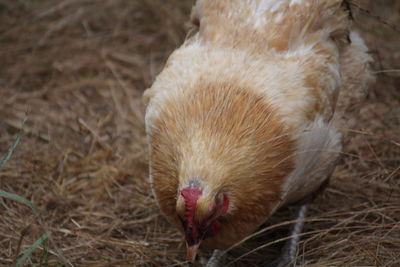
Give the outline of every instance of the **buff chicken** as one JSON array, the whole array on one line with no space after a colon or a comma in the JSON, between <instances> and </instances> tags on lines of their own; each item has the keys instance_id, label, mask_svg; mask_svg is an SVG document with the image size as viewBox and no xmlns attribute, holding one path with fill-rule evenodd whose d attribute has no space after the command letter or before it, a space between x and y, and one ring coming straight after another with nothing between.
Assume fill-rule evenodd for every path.
<instances>
[{"instance_id":1,"label":"buff chicken","mask_svg":"<svg viewBox=\"0 0 400 267\"><path fill-rule=\"evenodd\" d=\"M150 152L150 180L154 194L162 212L185 236L189 260L194 261L198 248L225 250L250 235L271 217L277 209L292 204L307 202L326 185L337 163L348 129L356 122L358 110L373 80L369 65L372 60L362 39L353 26L348 2L339 0L198 0L193 8L191 18L195 32L171 56L151 87L145 91L144 97L147 107L145 120Z\"/></svg>"}]
</instances>

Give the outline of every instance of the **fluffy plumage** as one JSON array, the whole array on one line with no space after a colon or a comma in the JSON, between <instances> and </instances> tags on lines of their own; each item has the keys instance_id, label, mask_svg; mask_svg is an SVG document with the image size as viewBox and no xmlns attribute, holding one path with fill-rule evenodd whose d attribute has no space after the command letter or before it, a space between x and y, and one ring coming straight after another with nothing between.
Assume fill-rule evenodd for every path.
<instances>
[{"instance_id":1,"label":"fluffy plumage","mask_svg":"<svg viewBox=\"0 0 400 267\"><path fill-rule=\"evenodd\" d=\"M373 78L368 70L368 65L371 59L361 38L352 28L348 11L340 0L198 0L192 11L192 21L198 25L198 31L173 53L151 88L146 91L144 98L148 103L146 115L146 128L149 139L150 157L150 176L154 192L160 207L164 214L185 233L187 241L195 231L201 231L198 244L205 247L224 249L253 232L280 207L303 200L314 193L326 182L333 170L342 147L343 129L348 128ZM187 190L200 190L194 201ZM188 226L192 220L192 228ZM218 222L218 228L213 228Z\"/></svg>"}]
</instances>

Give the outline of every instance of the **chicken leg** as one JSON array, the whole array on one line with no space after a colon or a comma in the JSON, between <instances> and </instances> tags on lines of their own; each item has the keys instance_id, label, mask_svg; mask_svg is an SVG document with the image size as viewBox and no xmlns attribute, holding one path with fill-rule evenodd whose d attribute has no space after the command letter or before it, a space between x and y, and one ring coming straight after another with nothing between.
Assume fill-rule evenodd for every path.
<instances>
[{"instance_id":1,"label":"chicken leg","mask_svg":"<svg viewBox=\"0 0 400 267\"><path fill-rule=\"evenodd\" d=\"M304 219L306 215L308 207L308 204L302 204L299 208L298 213L296 218L297 222L293 225L291 233L291 238L287 241L282 250L280 257L272 262L263 266L265 267L292 267L296 266L296 259L297 249L300 237L299 236L303 229L304 223Z\"/></svg>"},{"instance_id":2,"label":"chicken leg","mask_svg":"<svg viewBox=\"0 0 400 267\"><path fill-rule=\"evenodd\" d=\"M216 250L218 249L214 250L212 255L205 266L206 267L222 267L223 265L224 260L225 256L221 250Z\"/></svg>"}]
</instances>

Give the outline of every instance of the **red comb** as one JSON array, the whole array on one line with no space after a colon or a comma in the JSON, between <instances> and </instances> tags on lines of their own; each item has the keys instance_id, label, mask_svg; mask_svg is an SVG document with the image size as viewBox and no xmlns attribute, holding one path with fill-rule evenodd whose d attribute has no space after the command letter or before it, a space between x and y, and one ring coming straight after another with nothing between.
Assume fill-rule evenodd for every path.
<instances>
[{"instance_id":1,"label":"red comb","mask_svg":"<svg viewBox=\"0 0 400 267\"><path fill-rule=\"evenodd\" d=\"M185 216L188 223L190 227L193 227L193 219L196 207L196 205L197 201L202 194L202 191L197 187L190 187L183 188L180 192L185 202Z\"/></svg>"}]
</instances>

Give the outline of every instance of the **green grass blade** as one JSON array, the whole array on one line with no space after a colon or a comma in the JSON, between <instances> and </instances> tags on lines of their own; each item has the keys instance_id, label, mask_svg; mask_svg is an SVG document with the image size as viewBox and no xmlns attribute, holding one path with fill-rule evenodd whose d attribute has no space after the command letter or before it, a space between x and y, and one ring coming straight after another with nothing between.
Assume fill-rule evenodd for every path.
<instances>
[{"instance_id":1,"label":"green grass blade","mask_svg":"<svg viewBox=\"0 0 400 267\"><path fill-rule=\"evenodd\" d=\"M3 158L0 163L0 170L6 164L12 155L14 151L20 140L20 134L18 134L15 140L12 145L9 149L6 154Z\"/></svg>"},{"instance_id":2,"label":"green grass blade","mask_svg":"<svg viewBox=\"0 0 400 267\"><path fill-rule=\"evenodd\" d=\"M14 200L24 204L28 206L33 209L35 209L35 207L33 203L28 200L27 199L15 194L6 192L2 190L0 190L0 197L2 197ZM20 131L11 146L8 150L6 154L0 162L0 168L1 170L11 157L14 151L20 140L21 132L22 131ZM25 122L25 118L21 125L22 128Z\"/></svg>"},{"instance_id":3,"label":"green grass blade","mask_svg":"<svg viewBox=\"0 0 400 267\"><path fill-rule=\"evenodd\" d=\"M22 203L28 206L32 209L35 210L35 205L31 202L25 198L18 195L0 190L0 197L2 197L17 201L18 202Z\"/></svg>"},{"instance_id":4,"label":"green grass blade","mask_svg":"<svg viewBox=\"0 0 400 267\"><path fill-rule=\"evenodd\" d=\"M48 232L44 234L38 239L38 240L34 242L30 248L26 250L23 254L17 261L15 266L18 267L22 265L33 251L39 246L49 237L50 233Z\"/></svg>"}]
</instances>

